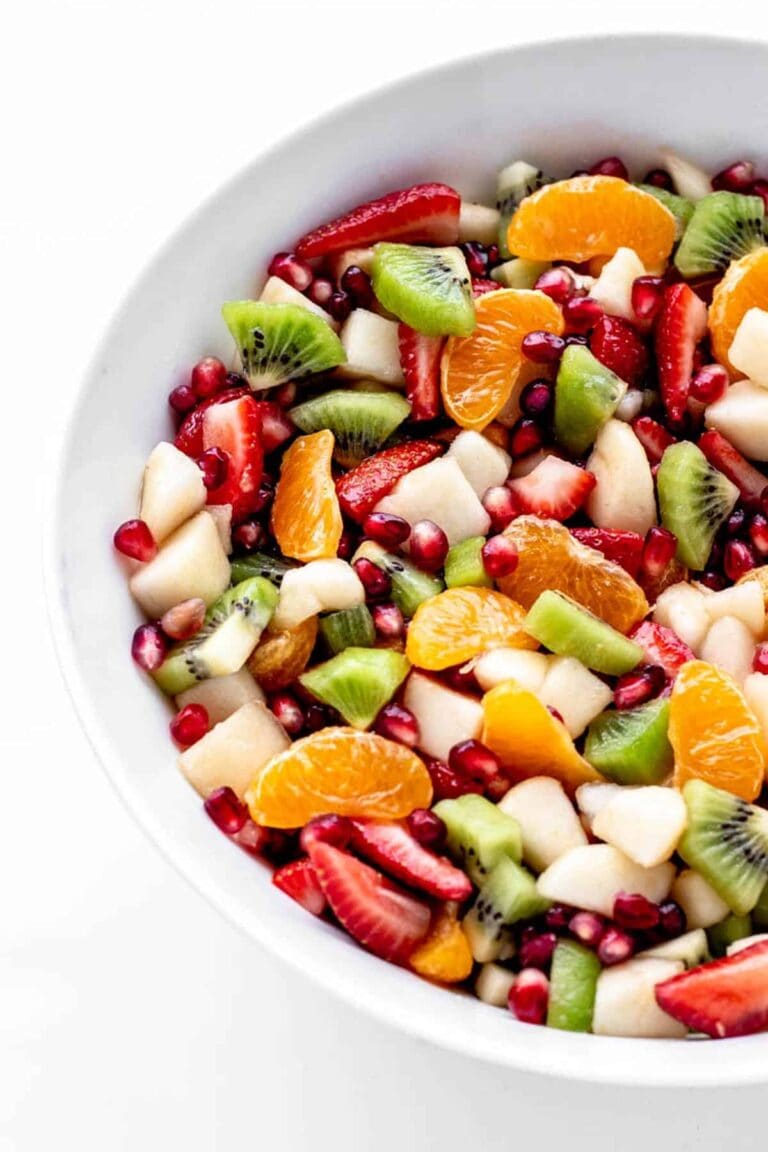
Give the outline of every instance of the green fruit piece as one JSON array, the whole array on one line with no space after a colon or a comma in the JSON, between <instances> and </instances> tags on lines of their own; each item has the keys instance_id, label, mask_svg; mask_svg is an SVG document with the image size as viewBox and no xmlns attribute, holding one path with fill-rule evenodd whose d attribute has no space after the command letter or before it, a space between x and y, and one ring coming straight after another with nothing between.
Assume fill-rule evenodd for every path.
<instances>
[{"instance_id":1,"label":"green fruit piece","mask_svg":"<svg viewBox=\"0 0 768 1152\"><path fill-rule=\"evenodd\" d=\"M583 755L603 776L620 784L629 785L653 785L662 783L674 767L674 754L668 738L669 699L657 699L635 708L622 711L607 710L590 722Z\"/></svg>"},{"instance_id":2,"label":"green fruit piece","mask_svg":"<svg viewBox=\"0 0 768 1152\"><path fill-rule=\"evenodd\" d=\"M684 785L683 794L688 811L688 827L678 846L678 853L689 866L702 874L736 916L745 916L756 907L768 880L768 811L751 804L732 794L716 788L701 780L690 780Z\"/></svg>"},{"instance_id":3,"label":"green fruit piece","mask_svg":"<svg viewBox=\"0 0 768 1152\"><path fill-rule=\"evenodd\" d=\"M706 932L702 929L694 929L680 936L639 953L637 958L654 958L679 960L683 962L687 969L693 968L711 959Z\"/></svg>"},{"instance_id":4,"label":"green fruit piece","mask_svg":"<svg viewBox=\"0 0 768 1152\"><path fill-rule=\"evenodd\" d=\"M532 290L542 273L552 267L549 262L534 261L522 258L513 258L495 267L490 273L490 278L505 288L520 290Z\"/></svg>"},{"instance_id":5,"label":"green fruit piece","mask_svg":"<svg viewBox=\"0 0 768 1152\"><path fill-rule=\"evenodd\" d=\"M447 830L447 851L479 887L483 884L491 871L501 860L508 857L519 863L522 858L522 837L519 823L481 795L467 794L456 799L441 800L432 810L445 822Z\"/></svg>"},{"instance_id":6,"label":"green fruit piece","mask_svg":"<svg viewBox=\"0 0 768 1152\"><path fill-rule=\"evenodd\" d=\"M602 966L594 953L575 941L563 940L557 944L552 959L550 979L550 991L547 1021L547 1026L571 1032L587 1032L591 1030L598 977Z\"/></svg>"},{"instance_id":7,"label":"green fruit piece","mask_svg":"<svg viewBox=\"0 0 768 1152\"><path fill-rule=\"evenodd\" d=\"M427 336L453 335L466 336L472 332L476 322L469 270L461 250L456 247L436 248L390 243L375 244L372 278L374 292L380 303L407 325Z\"/></svg>"},{"instance_id":8,"label":"green fruit piece","mask_svg":"<svg viewBox=\"0 0 768 1152\"><path fill-rule=\"evenodd\" d=\"M768 880L763 889L756 905L752 912L752 918L755 928L762 930L768 930Z\"/></svg>"},{"instance_id":9,"label":"green fruit piece","mask_svg":"<svg viewBox=\"0 0 768 1152\"><path fill-rule=\"evenodd\" d=\"M356 552L354 560L365 558L374 563L389 575L392 587L391 598L406 618L412 617L420 604L444 590L445 586L440 578L422 571L409 561L398 555L388 553L379 545L372 541L365 541Z\"/></svg>"},{"instance_id":10,"label":"green fruit piece","mask_svg":"<svg viewBox=\"0 0 768 1152\"><path fill-rule=\"evenodd\" d=\"M486 542L485 537L480 536L469 538L454 545L448 551L444 566L445 583L447 588L464 586L493 587L493 581L487 574L482 557L482 549Z\"/></svg>"},{"instance_id":11,"label":"green fruit piece","mask_svg":"<svg viewBox=\"0 0 768 1152\"><path fill-rule=\"evenodd\" d=\"M544 185L551 182L550 178L544 176L541 170L525 161L516 161L501 170L497 178L497 207L500 213L498 244L500 255L505 258L511 255L507 241L507 233L512 216L523 200Z\"/></svg>"},{"instance_id":12,"label":"green fruit piece","mask_svg":"<svg viewBox=\"0 0 768 1152\"><path fill-rule=\"evenodd\" d=\"M686 198L675 194L665 189L643 184L638 187L643 191L651 195L666 207L674 216L677 224L676 235L676 241L681 238L694 212L694 203Z\"/></svg>"},{"instance_id":13,"label":"green fruit piece","mask_svg":"<svg viewBox=\"0 0 768 1152\"><path fill-rule=\"evenodd\" d=\"M730 514L740 494L735 485L709 463L700 449L690 442L684 441L666 448L657 475L657 488L662 524L676 535L678 543L677 554L682 563L695 571L705 568L717 531Z\"/></svg>"},{"instance_id":14,"label":"green fruit piece","mask_svg":"<svg viewBox=\"0 0 768 1152\"><path fill-rule=\"evenodd\" d=\"M762 197L744 195L726 191L716 191L702 198L696 204L674 258L674 263L683 276L690 277L725 272L731 262L740 258L765 244L764 218L765 206Z\"/></svg>"},{"instance_id":15,"label":"green fruit piece","mask_svg":"<svg viewBox=\"0 0 768 1152\"><path fill-rule=\"evenodd\" d=\"M291 409L289 414L295 425L305 434L327 429L334 434L334 458L342 467L351 468L380 449L399 425L410 415L411 406L404 397L394 392L362 391L339 389L315 397Z\"/></svg>"},{"instance_id":16,"label":"green fruit piece","mask_svg":"<svg viewBox=\"0 0 768 1152\"><path fill-rule=\"evenodd\" d=\"M716 958L725 956L730 945L753 934L752 920L749 915L741 916L731 915L707 930L707 937L711 955Z\"/></svg>"},{"instance_id":17,"label":"green fruit piece","mask_svg":"<svg viewBox=\"0 0 768 1152\"><path fill-rule=\"evenodd\" d=\"M555 386L554 429L556 438L572 455L581 456L592 446L601 428L612 416L627 390L627 383L605 366L583 345L572 345L566 348L561 359Z\"/></svg>"},{"instance_id":18,"label":"green fruit piece","mask_svg":"<svg viewBox=\"0 0 768 1152\"><path fill-rule=\"evenodd\" d=\"M236 584L256 576L262 577L268 580L277 587L281 585L283 578L287 572L301 566L295 562L276 558L260 552L252 552L245 556L237 557L231 561L231 573L232 581Z\"/></svg>"},{"instance_id":19,"label":"green fruit piece","mask_svg":"<svg viewBox=\"0 0 768 1152\"><path fill-rule=\"evenodd\" d=\"M608 675L619 676L637 666L644 657L643 649L611 626L569 598L558 592L548 590L541 593L528 612L524 624L525 631L542 645L558 655L574 657L589 669Z\"/></svg>"},{"instance_id":20,"label":"green fruit piece","mask_svg":"<svg viewBox=\"0 0 768 1152\"><path fill-rule=\"evenodd\" d=\"M351 726L363 730L369 728L382 708L390 701L409 671L409 663L401 653L388 649L376 649L360 647L347 647L344 651L300 676L298 681L319 700L338 711Z\"/></svg>"},{"instance_id":21,"label":"green fruit piece","mask_svg":"<svg viewBox=\"0 0 768 1152\"><path fill-rule=\"evenodd\" d=\"M333 654L337 654L350 647L372 647L375 640L375 629L370 611L364 603L348 609L338 611L321 618L319 623L320 631L328 647Z\"/></svg>"},{"instance_id":22,"label":"green fruit piece","mask_svg":"<svg viewBox=\"0 0 768 1152\"><path fill-rule=\"evenodd\" d=\"M474 904L463 921L463 926L472 941L484 940L487 947L478 949L475 942L472 946L473 955L477 956L478 950L489 959L496 959L495 951L503 946L505 928L518 922L543 914L549 906L549 902L539 894L534 877L524 868L509 857L504 857L497 863L484 882Z\"/></svg>"},{"instance_id":23,"label":"green fruit piece","mask_svg":"<svg viewBox=\"0 0 768 1152\"><path fill-rule=\"evenodd\" d=\"M276 607L278 594L273 584L261 577L254 577L241 582L221 595L208 609L202 628L192 639L173 648L153 676L160 688L169 695L177 695L202 680L231 674L241 669L258 642Z\"/></svg>"},{"instance_id":24,"label":"green fruit piece","mask_svg":"<svg viewBox=\"0 0 768 1152\"><path fill-rule=\"evenodd\" d=\"M252 389L259 390L329 370L345 362L346 355L340 340L325 320L300 306L291 304L271 304L255 301L233 301L223 304L222 313L240 354L242 369Z\"/></svg>"}]
</instances>

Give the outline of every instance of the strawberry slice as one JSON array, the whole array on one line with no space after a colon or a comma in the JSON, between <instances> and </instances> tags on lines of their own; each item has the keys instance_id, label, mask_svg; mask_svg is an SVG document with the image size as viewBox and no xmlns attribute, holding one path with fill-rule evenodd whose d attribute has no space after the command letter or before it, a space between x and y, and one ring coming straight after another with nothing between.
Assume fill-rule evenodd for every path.
<instances>
[{"instance_id":1,"label":"strawberry slice","mask_svg":"<svg viewBox=\"0 0 768 1152\"><path fill-rule=\"evenodd\" d=\"M649 461L653 465L659 464L666 448L678 441L660 424L648 416L641 416L632 422L632 428L645 451Z\"/></svg>"},{"instance_id":2,"label":"strawberry slice","mask_svg":"<svg viewBox=\"0 0 768 1152\"><path fill-rule=\"evenodd\" d=\"M589 472L555 456L546 456L527 476L511 481L508 486L518 499L521 512L534 514L538 517L565 521L581 507L596 484L595 476Z\"/></svg>"},{"instance_id":3,"label":"strawberry slice","mask_svg":"<svg viewBox=\"0 0 768 1152\"><path fill-rule=\"evenodd\" d=\"M673 679L683 664L696 658L693 652L677 635L671 628L646 620L637 625L628 635L644 649L646 663L661 666L669 678Z\"/></svg>"},{"instance_id":4,"label":"strawberry slice","mask_svg":"<svg viewBox=\"0 0 768 1152\"><path fill-rule=\"evenodd\" d=\"M261 415L262 425L262 446L264 454L268 455L288 441L297 430L288 415L275 401L257 400L255 402Z\"/></svg>"},{"instance_id":5,"label":"strawberry slice","mask_svg":"<svg viewBox=\"0 0 768 1152\"><path fill-rule=\"evenodd\" d=\"M304 858L292 862L280 868L273 874L272 883L298 903L307 911L316 916L320 916L326 908L326 899L310 859Z\"/></svg>"},{"instance_id":6,"label":"strawberry slice","mask_svg":"<svg viewBox=\"0 0 768 1152\"><path fill-rule=\"evenodd\" d=\"M367 458L337 481L336 488L338 498L344 513L360 524L379 500L390 492L401 477L441 455L445 448L443 444L429 440L406 442L392 447Z\"/></svg>"},{"instance_id":7,"label":"strawberry slice","mask_svg":"<svg viewBox=\"0 0 768 1152\"><path fill-rule=\"evenodd\" d=\"M355 820L353 824L354 828L353 844L360 853L394 877L439 899L463 901L472 893L472 885L468 877L446 858L437 856L420 845L402 824Z\"/></svg>"},{"instance_id":8,"label":"strawberry slice","mask_svg":"<svg viewBox=\"0 0 768 1152\"><path fill-rule=\"evenodd\" d=\"M175 438L174 443L177 448L189 456L196 458L200 456L204 450L203 437L203 421L205 413L209 408L217 404L224 403L242 396L251 394L251 389L247 386L227 389L203 401L187 414Z\"/></svg>"},{"instance_id":9,"label":"strawberry slice","mask_svg":"<svg viewBox=\"0 0 768 1152\"><path fill-rule=\"evenodd\" d=\"M593 528L573 528L570 533L582 543L599 551L608 559L623 567L635 579L639 572L644 540L638 533L626 530L610 530L591 527Z\"/></svg>"},{"instance_id":10,"label":"strawberry slice","mask_svg":"<svg viewBox=\"0 0 768 1152\"><path fill-rule=\"evenodd\" d=\"M263 472L262 421L258 403L250 394L209 407L203 415L203 444L205 449L216 447L226 452L229 458L227 472L224 482L207 493L207 504L232 504L232 523L238 523L257 510L259 489Z\"/></svg>"},{"instance_id":11,"label":"strawberry slice","mask_svg":"<svg viewBox=\"0 0 768 1152\"><path fill-rule=\"evenodd\" d=\"M655 340L657 367L663 401L669 417L675 423L680 422L685 414L690 382L693 371L696 345L704 338L707 330L707 307L687 284L677 283L665 289L660 315L657 324Z\"/></svg>"},{"instance_id":12,"label":"strawberry slice","mask_svg":"<svg viewBox=\"0 0 768 1152\"><path fill-rule=\"evenodd\" d=\"M703 1032L713 1038L743 1036L760 1032L768 1028L768 941L763 941L725 958L697 967L658 984L655 990L656 1000L663 1010L695 1031Z\"/></svg>"},{"instance_id":13,"label":"strawberry slice","mask_svg":"<svg viewBox=\"0 0 768 1152\"><path fill-rule=\"evenodd\" d=\"M472 292L474 299L484 295L501 289L501 285L493 280L485 278L477 278L472 280Z\"/></svg>"},{"instance_id":14,"label":"strawberry slice","mask_svg":"<svg viewBox=\"0 0 768 1152\"><path fill-rule=\"evenodd\" d=\"M419 333L405 324L399 324L398 331L400 360L406 384L406 396L411 405L410 420L417 421L436 419L440 412L440 364L444 341L443 337L430 337Z\"/></svg>"},{"instance_id":15,"label":"strawberry slice","mask_svg":"<svg viewBox=\"0 0 768 1152\"><path fill-rule=\"evenodd\" d=\"M633 387L641 382L648 371L649 359L648 350L636 329L627 321L619 317L604 314L594 327L589 341L591 350L596 359Z\"/></svg>"},{"instance_id":16,"label":"strawberry slice","mask_svg":"<svg viewBox=\"0 0 768 1152\"><path fill-rule=\"evenodd\" d=\"M350 935L364 947L383 959L404 964L417 945L428 933L431 919L429 907L389 881L369 866L327 843L317 842L310 849L310 857L323 892L337 918Z\"/></svg>"},{"instance_id":17,"label":"strawberry slice","mask_svg":"<svg viewBox=\"0 0 768 1152\"><path fill-rule=\"evenodd\" d=\"M714 429L706 432L699 439L698 446L711 464L721 472L739 488L743 501L752 506L759 503L762 493L768 485L768 478L739 453L728 440Z\"/></svg>"},{"instance_id":18,"label":"strawberry slice","mask_svg":"<svg viewBox=\"0 0 768 1152\"><path fill-rule=\"evenodd\" d=\"M350 248L365 247L384 240L443 245L454 245L458 238L460 195L453 189L441 183L424 183L393 192L357 207L347 214L321 226L304 236L296 246L296 254L304 260L324 256Z\"/></svg>"}]
</instances>

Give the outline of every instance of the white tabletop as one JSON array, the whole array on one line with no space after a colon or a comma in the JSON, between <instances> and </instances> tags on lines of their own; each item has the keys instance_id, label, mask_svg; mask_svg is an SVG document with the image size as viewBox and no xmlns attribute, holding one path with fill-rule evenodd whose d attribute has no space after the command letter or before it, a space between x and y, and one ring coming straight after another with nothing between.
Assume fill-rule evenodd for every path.
<instances>
[{"instance_id":1,"label":"white tabletop","mask_svg":"<svg viewBox=\"0 0 768 1152\"><path fill-rule=\"evenodd\" d=\"M0 1152L77 1148L81 1152L131 1152L169 1147L194 1152L242 1147L373 1152L510 1148L658 1150L747 1152L765 1141L765 1090L672 1093L586 1088L481 1066L403 1038L331 999L242 937L194 894L149 844L114 797L74 719L48 639L38 558L42 506L50 488L50 462L74 387L95 341L124 289L165 235L197 202L268 143L329 106L419 67L482 48L559 33L617 29L719 31L725 23L723 0L629 3L412 0L325 2L319 0L29 0L0 15L2 140L0 171L0 348L4 543L0 571L5 608L0 735ZM733 0L727 5L729 32L768 35L768 18Z\"/></svg>"}]
</instances>

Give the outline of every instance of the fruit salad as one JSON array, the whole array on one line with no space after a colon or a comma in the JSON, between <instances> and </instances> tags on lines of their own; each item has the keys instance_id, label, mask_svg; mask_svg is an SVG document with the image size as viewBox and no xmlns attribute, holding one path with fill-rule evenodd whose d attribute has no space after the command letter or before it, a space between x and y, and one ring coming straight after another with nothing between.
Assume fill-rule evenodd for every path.
<instances>
[{"instance_id":1,"label":"fruit salad","mask_svg":"<svg viewBox=\"0 0 768 1152\"><path fill-rule=\"evenodd\" d=\"M500 170L496 206L469 202L448 185L427 182L385 194L319 226L272 259L256 298L222 304L233 347L228 363L208 355L169 394L176 436L155 446L146 463L138 517L119 526L113 541L144 622L133 635L132 658L175 709L169 725L180 769L220 834L270 867L275 888L296 903L285 914L324 917L377 957L442 986L462 987L523 1024L605 1036L732 1038L768 1029L768 223L768 184L743 160L713 176L671 153L639 181L613 156L567 178L518 160Z\"/></svg>"}]
</instances>

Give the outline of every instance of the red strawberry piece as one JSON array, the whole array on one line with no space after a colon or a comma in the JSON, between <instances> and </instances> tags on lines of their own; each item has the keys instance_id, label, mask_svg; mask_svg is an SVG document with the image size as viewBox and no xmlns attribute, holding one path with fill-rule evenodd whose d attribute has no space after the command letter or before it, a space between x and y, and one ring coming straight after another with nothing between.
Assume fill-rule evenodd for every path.
<instances>
[{"instance_id":1,"label":"red strawberry piece","mask_svg":"<svg viewBox=\"0 0 768 1152\"><path fill-rule=\"evenodd\" d=\"M259 502L259 491L263 470L262 427L259 405L250 394L208 408L203 417L203 442L205 450L216 446L228 454L228 465L225 480L207 493L207 504L232 504L232 523L239 523L257 509Z\"/></svg>"},{"instance_id":2,"label":"red strawberry piece","mask_svg":"<svg viewBox=\"0 0 768 1152\"><path fill-rule=\"evenodd\" d=\"M303 259L325 256L349 248L366 247L383 240L450 245L457 242L460 205L459 193L446 185L437 183L424 183L394 192L359 206L347 214L321 226L304 236L296 247L296 254Z\"/></svg>"},{"instance_id":3,"label":"red strawberry piece","mask_svg":"<svg viewBox=\"0 0 768 1152\"><path fill-rule=\"evenodd\" d=\"M268 455L288 441L294 434L296 429L287 413L275 401L259 400L255 402L260 413L262 422L262 445L264 454Z\"/></svg>"},{"instance_id":4,"label":"red strawberry piece","mask_svg":"<svg viewBox=\"0 0 768 1152\"><path fill-rule=\"evenodd\" d=\"M402 824L355 820L354 827L353 845L362 855L394 877L439 899L463 901L471 894L472 885L468 877L446 858L437 856L420 845Z\"/></svg>"},{"instance_id":5,"label":"red strawberry piece","mask_svg":"<svg viewBox=\"0 0 768 1152\"><path fill-rule=\"evenodd\" d=\"M582 468L553 456L547 456L527 476L511 481L508 486L518 499L521 512L562 521L566 520L581 507L596 484L594 475Z\"/></svg>"},{"instance_id":6,"label":"red strawberry piece","mask_svg":"<svg viewBox=\"0 0 768 1152\"><path fill-rule=\"evenodd\" d=\"M384 450L367 458L337 481L336 488L339 501L344 513L360 524L377 503L394 488L401 477L441 455L444 450L444 445L435 441L422 440L406 442Z\"/></svg>"},{"instance_id":7,"label":"red strawberry piece","mask_svg":"<svg viewBox=\"0 0 768 1152\"><path fill-rule=\"evenodd\" d=\"M431 917L429 907L383 877L380 873L348 854L326 843L318 842L310 848L310 857L322 890L336 917L351 936L367 949L383 959L402 964L406 962L417 945L428 934Z\"/></svg>"},{"instance_id":8,"label":"red strawberry piece","mask_svg":"<svg viewBox=\"0 0 768 1152\"><path fill-rule=\"evenodd\" d=\"M400 324L398 330L400 360L406 383L406 396L411 405L411 420L418 421L435 419L440 414L440 364L444 341L442 337L431 337L420 334L405 324Z\"/></svg>"},{"instance_id":9,"label":"red strawberry piece","mask_svg":"<svg viewBox=\"0 0 768 1152\"><path fill-rule=\"evenodd\" d=\"M626 530L611 530L595 528L573 528L570 533L582 543L599 551L608 559L624 568L635 579L639 572L644 540L638 533Z\"/></svg>"},{"instance_id":10,"label":"red strawberry piece","mask_svg":"<svg viewBox=\"0 0 768 1152\"><path fill-rule=\"evenodd\" d=\"M707 307L688 285L680 283L666 287L656 330L655 339L657 366L662 398L670 420L676 423L681 421L685 413L690 381L693 371L696 346L705 336L707 328Z\"/></svg>"},{"instance_id":11,"label":"red strawberry piece","mask_svg":"<svg viewBox=\"0 0 768 1152\"><path fill-rule=\"evenodd\" d=\"M474 299L481 296L500 289L501 285L493 280L485 278L477 278L472 280L472 292Z\"/></svg>"},{"instance_id":12,"label":"red strawberry piece","mask_svg":"<svg viewBox=\"0 0 768 1152\"><path fill-rule=\"evenodd\" d=\"M320 916L326 908L326 899L310 859L304 858L292 862L278 869L273 875L272 880L273 884L302 906L305 910L316 916Z\"/></svg>"},{"instance_id":13,"label":"red strawberry piece","mask_svg":"<svg viewBox=\"0 0 768 1152\"><path fill-rule=\"evenodd\" d=\"M692 1029L716 1038L750 1035L768 1029L768 940L749 947L731 956L697 967L658 984L655 990L656 1000L663 1010Z\"/></svg>"},{"instance_id":14,"label":"red strawberry piece","mask_svg":"<svg viewBox=\"0 0 768 1152\"><path fill-rule=\"evenodd\" d=\"M768 484L768 478L739 453L727 439L715 430L709 430L702 435L698 442L698 446L711 464L721 472L739 488L743 501L752 505L759 503L763 491Z\"/></svg>"},{"instance_id":15,"label":"red strawberry piece","mask_svg":"<svg viewBox=\"0 0 768 1152\"><path fill-rule=\"evenodd\" d=\"M660 424L648 416L640 416L632 424L632 428L645 451L651 465L660 463L663 454L667 447L676 442L675 437Z\"/></svg>"},{"instance_id":16,"label":"red strawberry piece","mask_svg":"<svg viewBox=\"0 0 768 1152\"><path fill-rule=\"evenodd\" d=\"M205 412L212 406L246 395L251 395L250 387L245 386L228 389L207 399L196 406L185 418L176 436L174 443L179 450L196 459L204 452L203 435L203 421Z\"/></svg>"},{"instance_id":17,"label":"red strawberry piece","mask_svg":"<svg viewBox=\"0 0 768 1152\"><path fill-rule=\"evenodd\" d=\"M672 629L649 620L646 620L637 625L630 633L630 637L643 648L645 655L645 663L662 667L669 678L673 678L684 663L696 659L693 651L677 635Z\"/></svg>"},{"instance_id":18,"label":"red strawberry piece","mask_svg":"<svg viewBox=\"0 0 768 1152\"><path fill-rule=\"evenodd\" d=\"M630 385L638 385L646 375L649 361L648 350L636 329L625 319L609 315L603 315L594 327L589 343L592 353L598 360Z\"/></svg>"}]
</instances>

